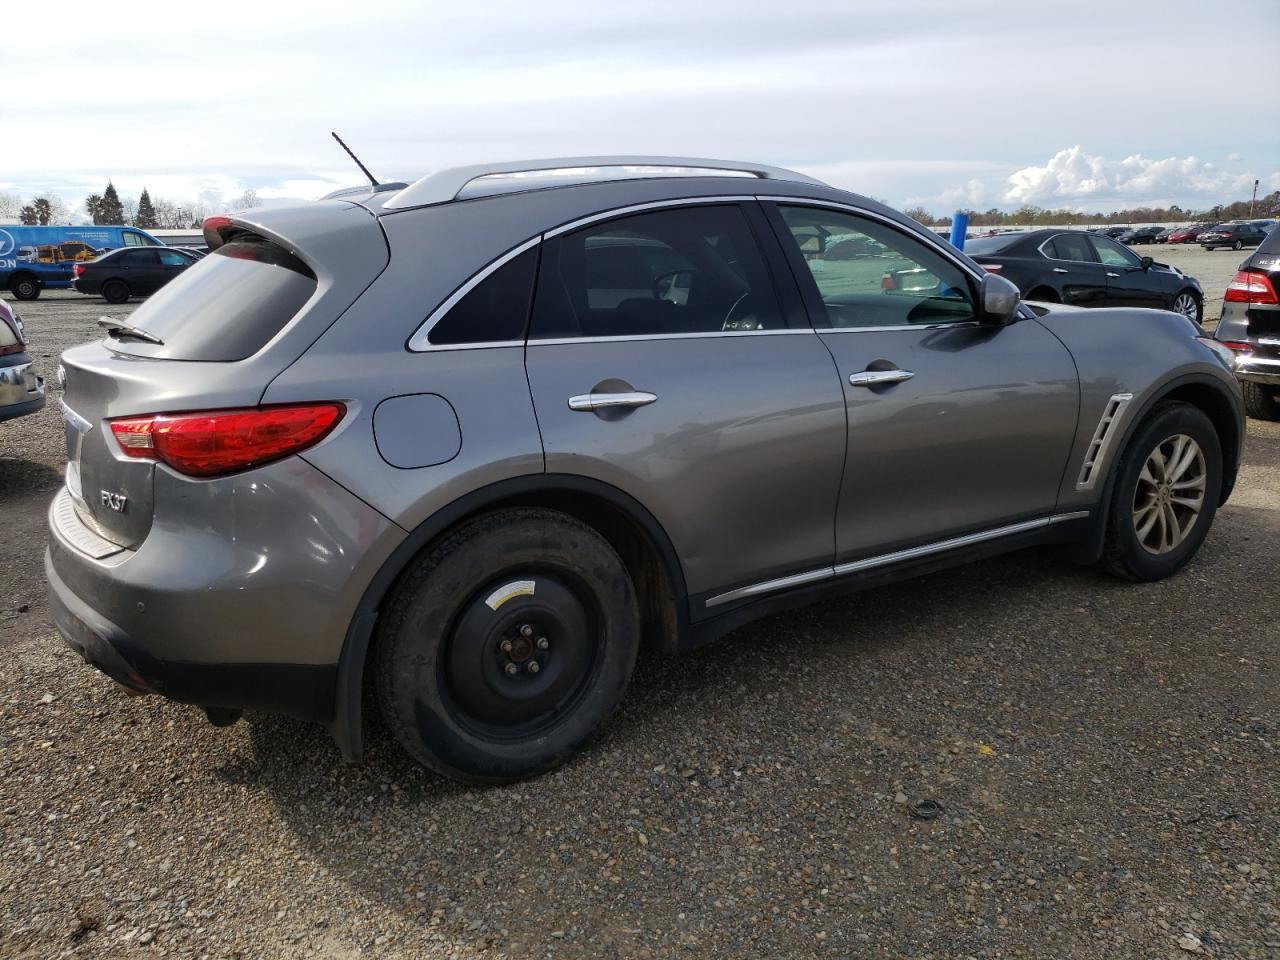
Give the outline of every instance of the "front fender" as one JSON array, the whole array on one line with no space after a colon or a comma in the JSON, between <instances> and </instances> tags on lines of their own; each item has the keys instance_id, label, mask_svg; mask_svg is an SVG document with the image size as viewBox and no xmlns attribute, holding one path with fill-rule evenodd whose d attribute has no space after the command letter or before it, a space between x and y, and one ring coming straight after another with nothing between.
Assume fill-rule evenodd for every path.
<instances>
[{"instance_id":1,"label":"front fender","mask_svg":"<svg viewBox=\"0 0 1280 960\"><path fill-rule=\"evenodd\" d=\"M1201 331L1182 315L1162 310L1112 308L1087 310L1054 306L1039 321L1061 339L1075 359L1080 380L1080 414L1071 454L1059 489L1058 510L1087 509L1102 502L1112 470L1137 425L1163 399L1174 397L1203 405L1219 431L1224 455L1224 501L1234 481L1244 429L1243 401L1237 380L1209 349L1195 339ZM1082 483L1082 471L1101 422L1114 398L1123 398L1123 408L1105 430L1110 436L1101 457L1097 457L1087 480Z\"/></svg>"}]
</instances>

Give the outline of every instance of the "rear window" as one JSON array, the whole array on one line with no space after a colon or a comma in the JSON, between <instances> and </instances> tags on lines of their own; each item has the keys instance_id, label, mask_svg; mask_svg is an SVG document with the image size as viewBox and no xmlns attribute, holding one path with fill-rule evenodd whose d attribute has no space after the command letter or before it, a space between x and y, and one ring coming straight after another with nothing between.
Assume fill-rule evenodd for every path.
<instances>
[{"instance_id":1,"label":"rear window","mask_svg":"<svg viewBox=\"0 0 1280 960\"><path fill-rule=\"evenodd\" d=\"M966 240L964 244L964 253L971 255L997 254L1005 251L1022 239L1022 235L1008 235L1004 236L982 237Z\"/></svg>"},{"instance_id":2,"label":"rear window","mask_svg":"<svg viewBox=\"0 0 1280 960\"><path fill-rule=\"evenodd\" d=\"M223 362L243 359L258 351L294 317L314 293L318 285L314 274L303 262L275 243L255 238L232 240L197 262L170 281L129 317L129 323L165 341L157 348L138 340L120 340L116 347L167 359Z\"/></svg>"}]
</instances>

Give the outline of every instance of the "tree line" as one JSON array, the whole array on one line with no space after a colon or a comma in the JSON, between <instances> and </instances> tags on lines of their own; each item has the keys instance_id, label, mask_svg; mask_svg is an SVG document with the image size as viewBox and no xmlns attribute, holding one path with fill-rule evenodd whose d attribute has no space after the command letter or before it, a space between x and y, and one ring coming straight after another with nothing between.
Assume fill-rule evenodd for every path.
<instances>
[{"instance_id":1,"label":"tree line","mask_svg":"<svg viewBox=\"0 0 1280 960\"><path fill-rule=\"evenodd\" d=\"M1012 212L992 208L985 211L967 210L970 226L1102 225L1106 224L1216 222L1238 219L1280 217L1280 190L1258 198L1250 213L1251 201L1247 199L1196 211L1174 205L1167 207L1136 207L1107 213L1097 212L1091 213L1067 209L1048 209L1027 204ZM903 212L925 226L950 226L952 216L936 217L925 208L917 206Z\"/></svg>"},{"instance_id":2,"label":"tree line","mask_svg":"<svg viewBox=\"0 0 1280 960\"><path fill-rule=\"evenodd\" d=\"M153 199L145 187L137 198L121 196L110 180L101 194L92 194L85 199L85 210L94 225L110 225L133 226L145 229L199 229L205 218L215 212L208 204L201 202L189 203L173 202L160 198ZM59 196L45 192L26 203L16 194L0 194L0 219L15 219L25 225L71 224L73 211ZM259 206L261 202L253 190L246 190L231 206L235 211Z\"/></svg>"}]
</instances>

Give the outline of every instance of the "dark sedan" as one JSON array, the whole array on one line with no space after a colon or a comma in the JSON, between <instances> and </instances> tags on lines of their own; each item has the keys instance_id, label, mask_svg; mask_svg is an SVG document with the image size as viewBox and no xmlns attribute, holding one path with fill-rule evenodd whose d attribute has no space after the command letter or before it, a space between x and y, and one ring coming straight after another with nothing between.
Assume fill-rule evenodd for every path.
<instances>
[{"instance_id":1,"label":"dark sedan","mask_svg":"<svg viewBox=\"0 0 1280 960\"><path fill-rule=\"evenodd\" d=\"M1225 293L1222 316L1214 335L1236 354L1235 371L1243 389L1246 409L1250 417L1280 421L1280 262L1280 230L1273 230L1254 253L1243 261Z\"/></svg>"},{"instance_id":2,"label":"dark sedan","mask_svg":"<svg viewBox=\"0 0 1280 960\"><path fill-rule=\"evenodd\" d=\"M1201 234L1198 241L1204 249L1210 251L1216 248L1229 248L1233 250L1240 250L1245 247L1257 247L1268 234L1261 226L1254 223L1228 223Z\"/></svg>"},{"instance_id":3,"label":"dark sedan","mask_svg":"<svg viewBox=\"0 0 1280 960\"><path fill-rule=\"evenodd\" d=\"M1027 299L1092 307L1134 306L1174 310L1199 323L1203 308L1203 293L1198 281L1175 268L1137 255L1111 238L1082 231L1038 230L969 241L964 251L986 269L1014 282Z\"/></svg>"},{"instance_id":4,"label":"dark sedan","mask_svg":"<svg viewBox=\"0 0 1280 960\"><path fill-rule=\"evenodd\" d=\"M116 304L125 302L134 296L146 296L152 294L198 260L197 255L174 248L154 247L128 247L111 251L91 261L75 264L73 286L80 293L101 296L110 303Z\"/></svg>"},{"instance_id":5,"label":"dark sedan","mask_svg":"<svg viewBox=\"0 0 1280 960\"><path fill-rule=\"evenodd\" d=\"M1123 243L1131 245L1146 244L1150 244L1154 243L1157 236L1162 232L1162 228L1156 227L1143 227L1128 231L1117 238Z\"/></svg>"}]
</instances>

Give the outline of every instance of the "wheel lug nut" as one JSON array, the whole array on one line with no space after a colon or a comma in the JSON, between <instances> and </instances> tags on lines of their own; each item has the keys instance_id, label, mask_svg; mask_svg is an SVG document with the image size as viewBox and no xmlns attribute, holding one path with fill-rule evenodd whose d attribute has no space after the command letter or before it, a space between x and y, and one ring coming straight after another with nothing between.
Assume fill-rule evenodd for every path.
<instances>
[{"instance_id":1,"label":"wheel lug nut","mask_svg":"<svg viewBox=\"0 0 1280 960\"><path fill-rule=\"evenodd\" d=\"M527 668L530 673L538 673L540 669L540 664L535 660L531 660L528 664Z\"/></svg>"},{"instance_id":2,"label":"wheel lug nut","mask_svg":"<svg viewBox=\"0 0 1280 960\"><path fill-rule=\"evenodd\" d=\"M507 663L505 667L505 671L508 675L513 676L518 673L519 667L514 663Z\"/></svg>"},{"instance_id":3,"label":"wheel lug nut","mask_svg":"<svg viewBox=\"0 0 1280 960\"><path fill-rule=\"evenodd\" d=\"M545 650L549 649L549 640L545 637L539 637L536 643L538 650Z\"/></svg>"},{"instance_id":4,"label":"wheel lug nut","mask_svg":"<svg viewBox=\"0 0 1280 960\"><path fill-rule=\"evenodd\" d=\"M501 648L502 652L506 653L510 653L512 649L512 643L509 639L507 640L503 640L501 644Z\"/></svg>"},{"instance_id":5,"label":"wheel lug nut","mask_svg":"<svg viewBox=\"0 0 1280 960\"><path fill-rule=\"evenodd\" d=\"M523 624L519 631L522 637L528 638L532 636L534 632L533 627L528 624Z\"/></svg>"}]
</instances>

